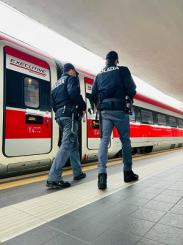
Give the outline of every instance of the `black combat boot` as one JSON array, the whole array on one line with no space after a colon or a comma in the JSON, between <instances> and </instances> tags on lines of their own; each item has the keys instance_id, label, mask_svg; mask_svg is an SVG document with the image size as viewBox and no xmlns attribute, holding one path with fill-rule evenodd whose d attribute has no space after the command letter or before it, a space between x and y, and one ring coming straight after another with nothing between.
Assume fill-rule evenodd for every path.
<instances>
[{"instance_id":1,"label":"black combat boot","mask_svg":"<svg viewBox=\"0 0 183 245\"><path fill-rule=\"evenodd\" d=\"M98 175L98 189L103 190L107 188L107 174L105 173L101 173L99 174Z\"/></svg>"},{"instance_id":2,"label":"black combat boot","mask_svg":"<svg viewBox=\"0 0 183 245\"><path fill-rule=\"evenodd\" d=\"M61 187L61 189L70 187L71 185L69 182L61 180L62 181L57 182L53 181L47 181L46 186L53 189L60 189Z\"/></svg>"},{"instance_id":3,"label":"black combat boot","mask_svg":"<svg viewBox=\"0 0 183 245\"><path fill-rule=\"evenodd\" d=\"M83 172L77 176L74 177L74 180L80 180L84 178L86 178L86 173Z\"/></svg>"},{"instance_id":4,"label":"black combat boot","mask_svg":"<svg viewBox=\"0 0 183 245\"><path fill-rule=\"evenodd\" d=\"M132 171L124 171L124 182L127 182L138 181L139 177L137 174L133 174L135 173L131 170Z\"/></svg>"}]
</instances>

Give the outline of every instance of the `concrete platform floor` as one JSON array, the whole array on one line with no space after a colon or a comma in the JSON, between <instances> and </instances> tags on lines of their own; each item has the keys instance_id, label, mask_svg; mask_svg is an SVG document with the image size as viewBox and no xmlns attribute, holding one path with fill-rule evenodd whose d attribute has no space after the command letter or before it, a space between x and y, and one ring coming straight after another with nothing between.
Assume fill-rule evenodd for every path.
<instances>
[{"instance_id":1,"label":"concrete platform floor","mask_svg":"<svg viewBox=\"0 0 183 245\"><path fill-rule=\"evenodd\" d=\"M139 173L141 177L139 182L131 184L124 184L120 165L108 168L108 189L105 191L99 191L96 186L97 178L96 170L87 172L88 178L75 184L73 182L73 187L68 189L57 191L49 191L45 189L45 182L5 190L0 192L0 200L3 204L0 209L0 240L2 245L39 245L43 244L48 245L82 245L86 244L95 245L129 245L133 244L142 245L159 245L163 244L172 245L183 245L183 151L181 150L145 159L140 160L134 163L135 172ZM15 193L24 192L25 199L21 199L18 194L17 200ZM36 195L31 196L31 193L36 189Z\"/></svg>"}]
</instances>

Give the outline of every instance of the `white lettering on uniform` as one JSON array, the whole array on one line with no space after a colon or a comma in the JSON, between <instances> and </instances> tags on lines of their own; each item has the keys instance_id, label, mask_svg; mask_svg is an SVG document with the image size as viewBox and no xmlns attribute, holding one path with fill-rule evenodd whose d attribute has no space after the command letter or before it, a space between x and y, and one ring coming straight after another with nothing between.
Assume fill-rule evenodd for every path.
<instances>
[{"instance_id":1,"label":"white lettering on uniform","mask_svg":"<svg viewBox=\"0 0 183 245\"><path fill-rule=\"evenodd\" d=\"M105 68L99 73L104 73L116 70L119 70L119 67L117 66L115 67L114 65L113 67Z\"/></svg>"},{"instance_id":2,"label":"white lettering on uniform","mask_svg":"<svg viewBox=\"0 0 183 245\"><path fill-rule=\"evenodd\" d=\"M63 79L59 79L55 84L52 89L52 90L65 83L65 80Z\"/></svg>"}]
</instances>

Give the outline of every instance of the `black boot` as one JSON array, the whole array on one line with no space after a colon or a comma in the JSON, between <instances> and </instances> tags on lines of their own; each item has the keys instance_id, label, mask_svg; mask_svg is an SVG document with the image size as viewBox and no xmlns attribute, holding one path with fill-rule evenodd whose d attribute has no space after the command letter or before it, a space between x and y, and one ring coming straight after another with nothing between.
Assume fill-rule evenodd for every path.
<instances>
[{"instance_id":1,"label":"black boot","mask_svg":"<svg viewBox=\"0 0 183 245\"><path fill-rule=\"evenodd\" d=\"M124 171L124 182L127 182L138 181L139 177L137 174L133 174L135 173L131 170L132 171Z\"/></svg>"},{"instance_id":2,"label":"black boot","mask_svg":"<svg viewBox=\"0 0 183 245\"><path fill-rule=\"evenodd\" d=\"M47 181L47 182L46 186L53 189L60 189L61 187L61 189L70 187L71 185L69 182L61 180L62 181L57 182L53 181Z\"/></svg>"},{"instance_id":3,"label":"black boot","mask_svg":"<svg viewBox=\"0 0 183 245\"><path fill-rule=\"evenodd\" d=\"M83 172L79 175L74 177L74 180L80 180L84 178L86 178L86 173Z\"/></svg>"},{"instance_id":4,"label":"black boot","mask_svg":"<svg viewBox=\"0 0 183 245\"><path fill-rule=\"evenodd\" d=\"M98 174L98 189L99 189L103 190L107 188L107 174L105 173L100 173L102 174Z\"/></svg>"}]
</instances>

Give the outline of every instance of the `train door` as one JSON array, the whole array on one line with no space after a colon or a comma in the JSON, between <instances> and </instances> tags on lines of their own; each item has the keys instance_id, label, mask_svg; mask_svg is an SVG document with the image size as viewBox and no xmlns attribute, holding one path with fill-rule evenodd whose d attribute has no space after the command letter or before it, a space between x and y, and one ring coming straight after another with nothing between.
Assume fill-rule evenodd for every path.
<instances>
[{"instance_id":1,"label":"train door","mask_svg":"<svg viewBox=\"0 0 183 245\"><path fill-rule=\"evenodd\" d=\"M9 157L14 156L18 156L38 154L43 154L51 151L52 143L52 123L50 101L50 91L51 87L50 76L50 72L48 63L40 59L15 49L7 46L4 49L4 109L3 132L3 151L4 155Z\"/></svg>"},{"instance_id":2,"label":"train door","mask_svg":"<svg viewBox=\"0 0 183 245\"><path fill-rule=\"evenodd\" d=\"M91 99L91 95L92 89L93 79L91 79L86 77L84 78L85 86L86 99L87 109L87 148L90 150L96 150L99 148L100 140L99 122L98 118L96 121L96 109ZM111 145L111 141L109 144L109 149Z\"/></svg>"},{"instance_id":3,"label":"train door","mask_svg":"<svg viewBox=\"0 0 183 245\"><path fill-rule=\"evenodd\" d=\"M95 150L99 148L100 137L99 128L99 122L95 120L96 118L96 110L93 103L91 99L91 93L92 89L93 79L91 79L86 77L84 78L85 86L86 99L87 109L87 148L91 150Z\"/></svg>"}]
</instances>

